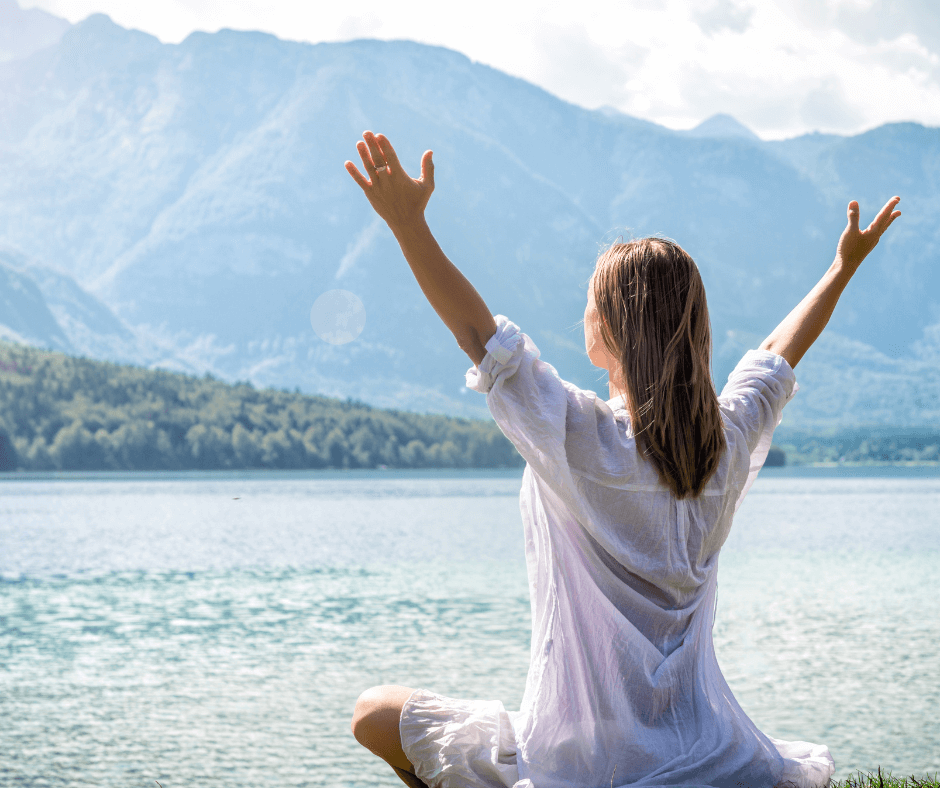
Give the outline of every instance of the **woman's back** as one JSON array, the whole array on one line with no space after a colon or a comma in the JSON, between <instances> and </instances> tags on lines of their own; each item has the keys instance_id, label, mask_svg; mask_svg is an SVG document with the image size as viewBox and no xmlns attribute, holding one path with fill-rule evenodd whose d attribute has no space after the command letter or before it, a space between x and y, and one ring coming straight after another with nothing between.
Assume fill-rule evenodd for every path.
<instances>
[{"instance_id":1,"label":"woman's back","mask_svg":"<svg viewBox=\"0 0 940 788\"><path fill-rule=\"evenodd\" d=\"M527 461L521 496L533 620L531 661L522 709L514 719L519 779L529 778L537 787L608 784L615 773L618 784L658 779L644 784L678 784L694 776L705 785L712 776L716 784L771 785L786 777L828 777L831 760L821 750L814 759L794 759L787 743L772 744L740 710L718 669L711 637L716 600L718 555L742 495L762 463L781 410L795 390L795 379L784 359L767 352L751 352L739 365L720 399L727 447L701 495L678 499L638 449L627 411L562 381L552 367L540 360L534 343L503 317L497 317L497 330L482 364L468 373L468 384L486 393L491 413Z\"/></svg>"}]
</instances>

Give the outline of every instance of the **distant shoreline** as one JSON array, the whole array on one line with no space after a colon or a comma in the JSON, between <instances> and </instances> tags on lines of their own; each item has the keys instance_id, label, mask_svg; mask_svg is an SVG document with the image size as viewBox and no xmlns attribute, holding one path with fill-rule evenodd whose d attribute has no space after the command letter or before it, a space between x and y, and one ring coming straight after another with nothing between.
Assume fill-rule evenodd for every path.
<instances>
[{"instance_id":1,"label":"distant shoreline","mask_svg":"<svg viewBox=\"0 0 940 788\"><path fill-rule=\"evenodd\" d=\"M39 471L17 470L0 473L0 482L49 481L159 481L236 480L240 479L303 480L408 479L495 479L522 478L523 466L496 468L425 468L349 469L238 469L204 470L117 470L71 471L53 470ZM793 477L817 478L910 476L940 477L940 462L918 463L834 463L819 463L773 467L765 465L760 474L766 478Z\"/></svg>"},{"instance_id":2,"label":"distant shoreline","mask_svg":"<svg viewBox=\"0 0 940 788\"><path fill-rule=\"evenodd\" d=\"M831 461L816 462L801 464L794 463L791 467L814 467L819 468L842 467L909 467L913 468L924 467L940 467L940 461L900 461L896 462L878 461L847 461L843 462Z\"/></svg>"},{"instance_id":3,"label":"distant shoreline","mask_svg":"<svg viewBox=\"0 0 940 788\"><path fill-rule=\"evenodd\" d=\"M300 479L307 478L316 479L397 478L496 478L521 477L524 466L507 466L503 467L461 468L401 468L367 469L278 469L259 468L241 469L88 470L19 470L0 472L0 481L60 480L67 481L89 480L102 481L118 481L124 478L139 480L153 479L157 480L236 479L241 478Z\"/></svg>"}]
</instances>

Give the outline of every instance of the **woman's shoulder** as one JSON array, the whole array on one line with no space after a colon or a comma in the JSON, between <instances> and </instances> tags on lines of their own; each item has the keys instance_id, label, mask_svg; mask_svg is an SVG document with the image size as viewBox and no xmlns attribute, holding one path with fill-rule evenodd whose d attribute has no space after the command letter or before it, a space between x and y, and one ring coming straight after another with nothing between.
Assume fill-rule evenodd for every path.
<instances>
[{"instance_id":1,"label":"woman's shoulder","mask_svg":"<svg viewBox=\"0 0 940 788\"><path fill-rule=\"evenodd\" d=\"M723 405L743 392L748 392L757 387L764 389L770 387L789 397L798 390L795 374L785 358L768 350L753 349L746 352L730 374L726 383L719 397L719 402Z\"/></svg>"},{"instance_id":2,"label":"woman's shoulder","mask_svg":"<svg viewBox=\"0 0 940 788\"><path fill-rule=\"evenodd\" d=\"M629 413L621 398L605 400L591 391L570 386L566 422L565 448L567 461L574 475L605 486L627 488L657 486L658 477L651 464L644 460L638 450Z\"/></svg>"},{"instance_id":3,"label":"woman's shoulder","mask_svg":"<svg viewBox=\"0 0 940 788\"><path fill-rule=\"evenodd\" d=\"M604 403L610 408L613 413L618 414L625 414L627 419L629 419L629 412L627 408L624 395L618 395L608 400Z\"/></svg>"}]
</instances>

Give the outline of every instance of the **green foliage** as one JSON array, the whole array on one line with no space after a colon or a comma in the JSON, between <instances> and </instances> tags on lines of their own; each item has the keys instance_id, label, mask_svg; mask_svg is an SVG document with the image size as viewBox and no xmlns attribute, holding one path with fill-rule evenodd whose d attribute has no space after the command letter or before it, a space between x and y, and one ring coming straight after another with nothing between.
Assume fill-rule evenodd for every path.
<instances>
[{"instance_id":1,"label":"green foliage","mask_svg":"<svg viewBox=\"0 0 940 788\"><path fill-rule=\"evenodd\" d=\"M877 774L871 773L864 775L859 771L856 776L851 776L845 780L831 783L832 788L940 788L937 774L932 779L928 776L923 778L912 776L908 778L894 778L890 773L886 774L882 773L881 767L878 767Z\"/></svg>"},{"instance_id":2,"label":"green foliage","mask_svg":"<svg viewBox=\"0 0 940 788\"><path fill-rule=\"evenodd\" d=\"M439 468L519 466L523 461L492 422L379 410L362 404L275 390L259 390L248 384L226 384L207 375L203 378L76 358L0 341L0 445L4 436L17 465L28 470L119 470L289 468Z\"/></svg>"},{"instance_id":3,"label":"green foliage","mask_svg":"<svg viewBox=\"0 0 940 788\"><path fill-rule=\"evenodd\" d=\"M869 429L838 430L833 432L791 433L780 443L788 464L840 463L859 464L897 464L901 463L924 464L940 462L940 432L936 428L928 429L874 427Z\"/></svg>"}]
</instances>

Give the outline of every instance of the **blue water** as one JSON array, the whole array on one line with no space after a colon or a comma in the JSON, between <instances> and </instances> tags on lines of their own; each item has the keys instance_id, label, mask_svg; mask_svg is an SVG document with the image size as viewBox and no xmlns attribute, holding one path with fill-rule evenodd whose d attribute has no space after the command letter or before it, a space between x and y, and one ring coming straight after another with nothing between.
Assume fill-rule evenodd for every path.
<instances>
[{"instance_id":1,"label":"blue water","mask_svg":"<svg viewBox=\"0 0 940 788\"><path fill-rule=\"evenodd\" d=\"M376 683L398 683L465 697L500 698L508 708L519 707L528 659L529 612L517 501L520 473L208 474L8 478L0 486L0 785L198 786L398 785L393 773L354 743L347 722L359 691ZM743 505L720 560L716 645L721 666L743 708L770 736L827 743L841 776L882 766L900 775L940 773L940 514L940 473L937 469L782 471L766 469Z\"/></svg>"}]
</instances>

